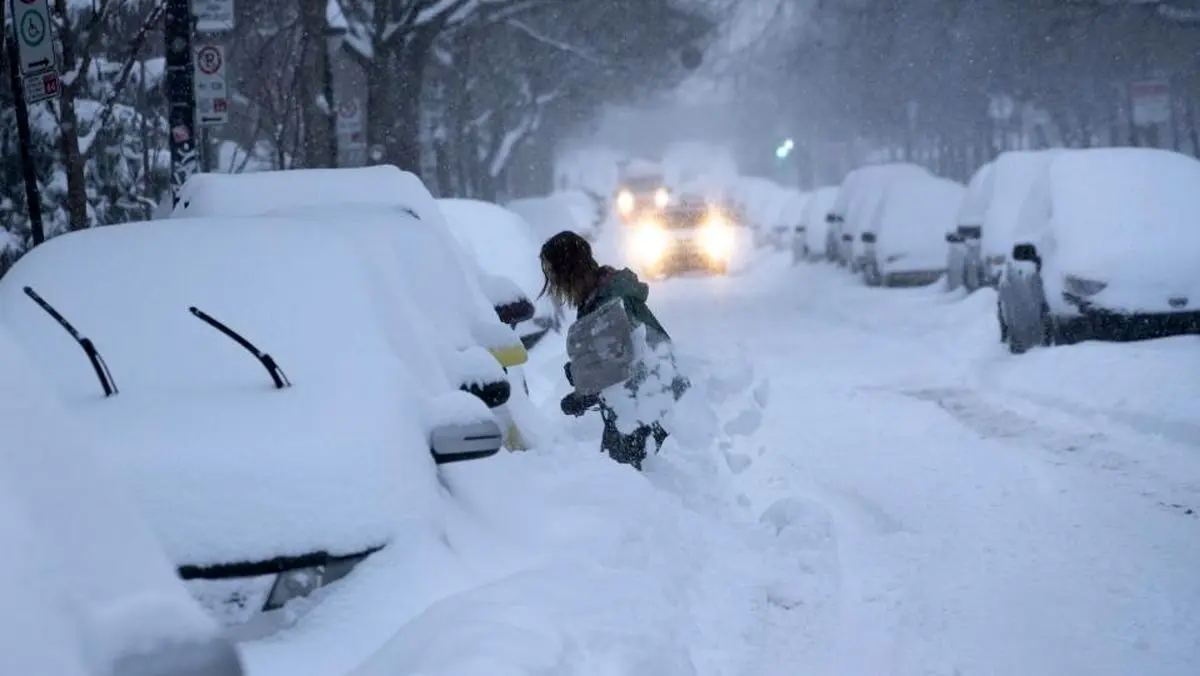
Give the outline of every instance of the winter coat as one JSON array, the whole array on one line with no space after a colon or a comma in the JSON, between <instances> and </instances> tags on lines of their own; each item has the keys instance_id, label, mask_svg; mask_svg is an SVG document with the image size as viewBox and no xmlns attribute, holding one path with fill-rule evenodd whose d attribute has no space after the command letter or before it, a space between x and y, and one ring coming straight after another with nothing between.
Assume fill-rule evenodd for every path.
<instances>
[{"instance_id":1,"label":"winter coat","mask_svg":"<svg viewBox=\"0 0 1200 676\"><path fill-rule=\"evenodd\" d=\"M647 325L648 334L658 334L653 336L648 335L648 340L655 343L671 339L665 329L650 310L647 304L649 289L648 285L638 279L637 275L627 268L618 270L605 265L601 270L601 276L597 288L578 309L577 317L581 318L591 313L614 298L621 298L627 312L635 325Z\"/></svg>"},{"instance_id":2,"label":"winter coat","mask_svg":"<svg viewBox=\"0 0 1200 676\"><path fill-rule=\"evenodd\" d=\"M688 380L677 372L675 360L670 350L670 336L647 305L649 286L638 279L637 275L627 268L619 270L606 266L601 269L601 277L597 288L577 310L577 317L585 317L613 299L620 298L635 327L646 326L646 344L658 354L649 362L641 360L636 364L633 377L625 384L626 399L635 401L649 395L665 404L669 401L677 401L690 386ZM615 418L638 418L636 425L651 425L667 413L664 407L652 412L638 406L638 415L632 415L629 406L605 396L606 422L615 422ZM665 399L656 395L668 395Z\"/></svg>"}]
</instances>

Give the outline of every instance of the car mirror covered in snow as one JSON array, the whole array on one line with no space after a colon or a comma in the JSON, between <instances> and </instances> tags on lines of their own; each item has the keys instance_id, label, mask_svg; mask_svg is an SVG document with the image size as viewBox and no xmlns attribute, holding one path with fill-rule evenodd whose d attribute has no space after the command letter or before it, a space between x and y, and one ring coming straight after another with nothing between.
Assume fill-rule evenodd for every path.
<instances>
[{"instance_id":1,"label":"car mirror covered in snow","mask_svg":"<svg viewBox=\"0 0 1200 676\"><path fill-rule=\"evenodd\" d=\"M1013 246L1012 254L1013 260L1029 262L1040 263L1040 258L1034 245L1029 243L1019 243Z\"/></svg>"}]
</instances>

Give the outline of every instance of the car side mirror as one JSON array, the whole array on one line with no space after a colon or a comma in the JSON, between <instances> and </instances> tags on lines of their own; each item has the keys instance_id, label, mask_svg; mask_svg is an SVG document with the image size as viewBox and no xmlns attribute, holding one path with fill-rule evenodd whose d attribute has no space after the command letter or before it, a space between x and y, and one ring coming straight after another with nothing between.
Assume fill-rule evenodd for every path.
<instances>
[{"instance_id":1,"label":"car side mirror","mask_svg":"<svg viewBox=\"0 0 1200 676\"><path fill-rule=\"evenodd\" d=\"M872 244L876 243L876 234L869 232L865 232L860 235L862 243Z\"/></svg>"},{"instance_id":2,"label":"car side mirror","mask_svg":"<svg viewBox=\"0 0 1200 676\"><path fill-rule=\"evenodd\" d=\"M533 318L535 314L535 308L532 302L526 297L522 297L515 301L494 307L495 312L500 319L502 323L512 326L529 320Z\"/></svg>"},{"instance_id":3,"label":"car side mirror","mask_svg":"<svg viewBox=\"0 0 1200 676\"><path fill-rule=\"evenodd\" d=\"M1012 259L1016 261L1020 261L1033 262L1039 265L1041 264L1041 260L1034 245L1029 243L1020 243L1013 246Z\"/></svg>"},{"instance_id":4,"label":"car side mirror","mask_svg":"<svg viewBox=\"0 0 1200 676\"><path fill-rule=\"evenodd\" d=\"M490 409L498 408L506 403L511 395L511 384L506 380L499 380L482 384L474 383L462 385L459 389L474 396L480 400Z\"/></svg>"},{"instance_id":5,"label":"car side mirror","mask_svg":"<svg viewBox=\"0 0 1200 676\"><path fill-rule=\"evenodd\" d=\"M480 459L495 455L503 445L503 434L499 424L493 419L470 423L453 423L437 427L432 431L430 439L430 450L437 466Z\"/></svg>"},{"instance_id":6,"label":"car side mirror","mask_svg":"<svg viewBox=\"0 0 1200 676\"><path fill-rule=\"evenodd\" d=\"M945 241L950 244L961 243L963 242L963 237L956 232L952 232L945 235Z\"/></svg>"}]
</instances>

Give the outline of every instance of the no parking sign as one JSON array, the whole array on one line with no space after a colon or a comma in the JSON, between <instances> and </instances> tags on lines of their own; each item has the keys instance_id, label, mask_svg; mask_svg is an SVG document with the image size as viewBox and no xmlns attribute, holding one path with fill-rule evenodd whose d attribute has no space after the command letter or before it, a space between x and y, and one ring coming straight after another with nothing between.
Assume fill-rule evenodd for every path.
<instances>
[{"instance_id":1,"label":"no parking sign","mask_svg":"<svg viewBox=\"0 0 1200 676\"><path fill-rule=\"evenodd\" d=\"M198 124L205 126L219 126L228 122L228 96L224 47L216 44L204 44L195 49L193 74L196 103L197 108L196 113Z\"/></svg>"}]
</instances>

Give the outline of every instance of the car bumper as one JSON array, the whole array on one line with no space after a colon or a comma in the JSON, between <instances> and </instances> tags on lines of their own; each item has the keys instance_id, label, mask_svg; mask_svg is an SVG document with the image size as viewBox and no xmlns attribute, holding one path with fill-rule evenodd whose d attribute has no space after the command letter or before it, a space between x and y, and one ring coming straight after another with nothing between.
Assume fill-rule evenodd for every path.
<instances>
[{"instance_id":1,"label":"car bumper","mask_svg":"<svg viewBox=\"0 0 1200 676\"><path fill-rule=\"evenodd\" d=\"M1131 313L1110 311L1102 308L1091 307L1080 310L1088 323L1091 335L1101 339L1119 341L1130 341L1147 340L1182 335L1200 335L1200 310L1170 313L1155 313L1141 312Z\"/></svg>"},{"instance_id":2,"label":"car bumper","mask_svg":"<svg viewBox=\"0 0 1200 676\"><path fill-rule=\"evenodd\" d=\"M717 271L724 270L727 266L728 258L714 257L696 245L688 244L671 246L657 261L649 266L653 270L663 273L689 271Z\"/></svg>"}]
</instances>

